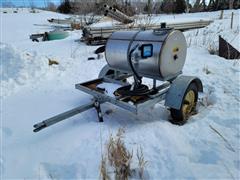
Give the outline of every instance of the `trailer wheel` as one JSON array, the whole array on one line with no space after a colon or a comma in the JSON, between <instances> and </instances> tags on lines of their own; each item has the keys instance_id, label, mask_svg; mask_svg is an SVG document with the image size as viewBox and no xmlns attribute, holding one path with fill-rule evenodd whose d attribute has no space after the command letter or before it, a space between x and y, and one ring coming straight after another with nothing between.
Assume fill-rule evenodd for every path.
<instances>
[{"instance_id":1,"label":"trailer wheel","mask_svg":"<svg viewBox=\"0 0 240 180\"><path fill-rule=\"evenodd\" d=\"M179 110L171 108L170 110L172 118L171 122L174 124L181 125L183 125L191 115L195 112L196 108L196 106L198 98L198 89L196 83L192 82L188 87L186 91L182 102L181 107Z\"/></svg>"}]
</instances>

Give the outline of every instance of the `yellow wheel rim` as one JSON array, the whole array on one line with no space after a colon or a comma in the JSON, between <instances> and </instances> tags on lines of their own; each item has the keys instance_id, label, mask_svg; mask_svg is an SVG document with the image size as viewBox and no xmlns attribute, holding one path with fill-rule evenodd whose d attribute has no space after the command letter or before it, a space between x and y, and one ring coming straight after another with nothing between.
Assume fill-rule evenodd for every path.
<instances>
[{"instance_id":1,"label":"yellow wheel rim","mask_svg":"<svg viewBox=\"0 0 240 180\"><path fill-rule=\"evenodd\" d=\"M195 105L195 94L193 90L192 90L188 91L188 92L185 97L184 100L182 107L182 111L184 119L188 118L191 113L194 109Z\"/></svg>"}]
</instances>

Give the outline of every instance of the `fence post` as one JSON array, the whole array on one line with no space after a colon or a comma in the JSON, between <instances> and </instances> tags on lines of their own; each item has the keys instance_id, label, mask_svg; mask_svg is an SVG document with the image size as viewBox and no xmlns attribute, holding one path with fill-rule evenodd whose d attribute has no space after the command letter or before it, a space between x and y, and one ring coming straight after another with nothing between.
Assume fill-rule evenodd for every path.
<instances>
[{"instance_id":1,"label":"fence post","mask_svg":"<svg viewBox=\"0 0 240 180\"><path fill-rule=\"evenodd\" d=\"M233 20L234 12L232 12L231 17L231 29L233 29Z\"/></svg>"},{"instance_id":2,"label":"fence post","mask_svg":"<svg viewBox=\"0 0 240 180\"><path fill-rule=\"evenodd\" d=\"M224 10L221 10L221 11L219 19L223 19L223 16Z\"/></svg>"}]
</instances>

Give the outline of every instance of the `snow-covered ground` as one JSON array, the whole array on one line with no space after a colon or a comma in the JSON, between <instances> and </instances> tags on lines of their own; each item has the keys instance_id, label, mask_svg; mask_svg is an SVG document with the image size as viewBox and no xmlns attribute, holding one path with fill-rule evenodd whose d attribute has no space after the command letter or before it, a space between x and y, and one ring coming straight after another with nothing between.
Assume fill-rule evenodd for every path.
<instances>
[{"instance_id":1,"label":"snow-covered ground","mask_svg":"<svg viewBox=\"0 0 240 180\"><path fill-rule=\"evenodd\" d=\"M96 111L92 109L46 129L38 133L32 133L32 125L47 118L90 101L91 97L79 91L74 89L74 84L96 78L100 70L106 63L105 58L88 62L87 57L96 57L93 53L97 46L92 47L76 41L81 38L81 31L70 32L70 36L63 40L35 43L28 38L30 34L50 30L46 27L35 26L32 24L47 24L47 18L63 18L67 16L49 12L30 13L26 11L17 14L15 13L0 14L1 26L0 48L1 54L0 74L1 78L1 105L0 112L1 116L0 135L1 152L0 157L0 176L4 179L18 178L25 179L98 179L102 147L112 133L116 133L119 127L124 127L126 132L124 140L128 149L132 149L136 152L137 147L141 146L147 163L146 170L149 179L240 179L240 173L240 130L240 65L238 60L226 60L215 55L210 55L208 50L209 46L203 42L211 42L216 45L219 35L234 41L233 45L239 49L239 10L235 10L234 28L230 31L230 15L232 11L226 11L223 19L219 20L220 12L185 14L176 16L164 15L157 17L160 21L167 19L171 20L176 19L207 18L215 21L210 26L203 29L190 31L185 33L189 45L187 59L183 72L185 74L197 76L203 81L204 93L199 101L197 114L191 117L188 123L183 126L176 126L168 122L169 112L161 103L150 109L140 112L137 116L110 104L104 104L102 108L103 112L112 110L104 116L104 123L98 123ZM59 65L48 66L48 59L59 61ZM217 130L223 137L216 133L213 128ZM201 39L207 37L206 41Z\"/></svg>"}]
</instances>

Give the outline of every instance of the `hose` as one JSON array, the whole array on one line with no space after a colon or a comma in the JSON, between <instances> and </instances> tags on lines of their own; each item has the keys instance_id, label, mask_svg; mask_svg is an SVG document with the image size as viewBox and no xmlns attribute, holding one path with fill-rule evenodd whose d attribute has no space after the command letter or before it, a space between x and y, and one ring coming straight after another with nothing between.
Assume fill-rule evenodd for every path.
<instances>
[{"instance_id":1,"label":"hose","mask_svg":"<svg viewBox=\"0 0 240 180\"><path fill-rule=\"evenodd\" d=\"M140 31L136 33L129 44L128 51L128 60L127 58L130 67L133 73L135 83L132 90L132 85L129 85L118 88L114 93L117 96L138 96L147 95L150 91L148 87L148 86L141 84L142 82L142 77L138 74L133 65L132 59L132 54L139 46L139 44L135 45L130 51L130 48L132 44L134 39Z\"/></svg>"},{"instance_id":2,"label":"hose","mask_svg":"<svg viewBox=\"0 0 240 180\"><path fill-rule=\"evenodd\" d=\"M119 96L139 96L146 95L150 92L148 86L142 84L141 83L138 87L132 90L131 89L132 86L130 85L124 86L117 89L114 93L114 95Z\"/></svg>"},{"instance_id":3,"label":"hose","mask_svg":"<svg viewBox=\"0 0 240 180\"><path fill-rule=\"evenodd\" d=\"M132 55L132 54L136 49L137 47L138 49L139 44L138 44L134 46L130 51L128 55L128 61L131 69L134 75L134 79L136 82L136 86L139 86L142 82L142 78L139 76L134 67L131 59Z\"/></svg>"}]
</instances>

